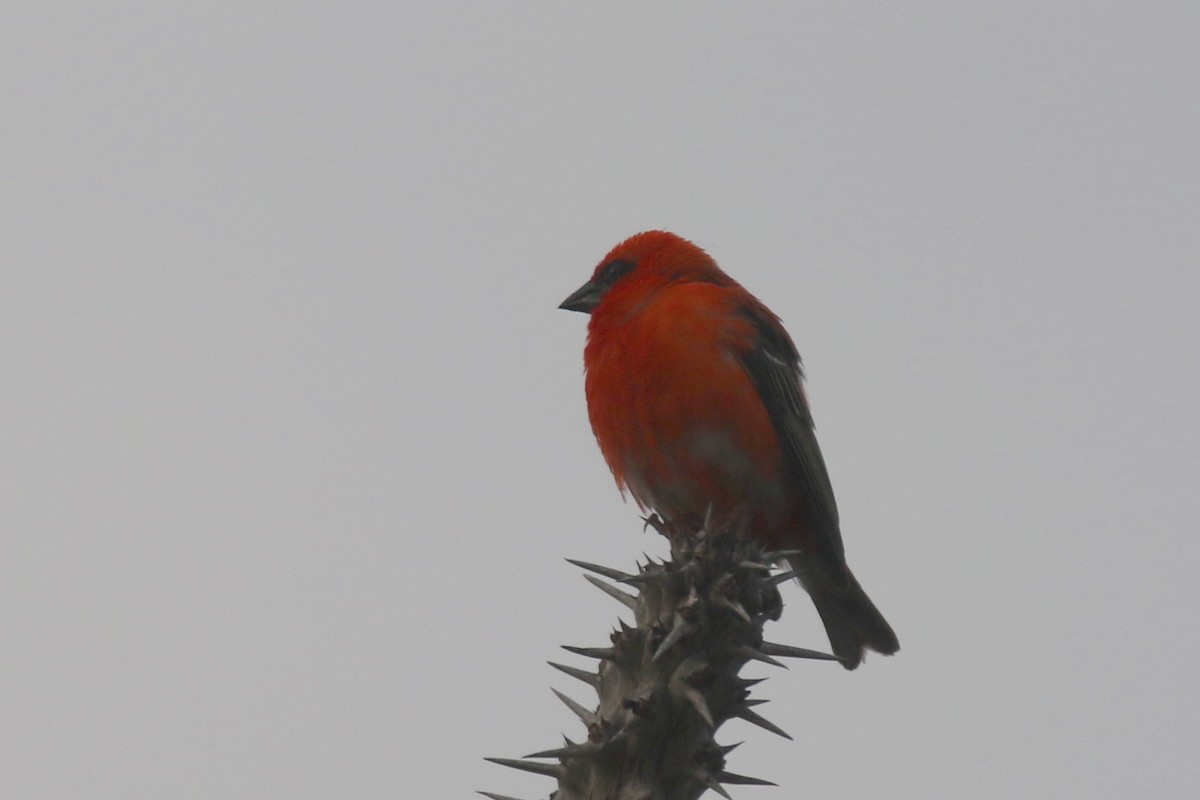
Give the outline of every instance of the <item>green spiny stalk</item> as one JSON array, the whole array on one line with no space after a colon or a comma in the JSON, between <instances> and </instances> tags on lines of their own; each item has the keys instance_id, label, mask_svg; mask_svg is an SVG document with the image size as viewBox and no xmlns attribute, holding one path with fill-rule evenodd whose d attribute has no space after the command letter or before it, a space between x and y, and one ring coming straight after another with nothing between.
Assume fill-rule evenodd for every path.
<instances>
[{"instance_id":1,"label":"green spiny stalk","mask_svg":"<svg viewBox=\"0 0 1200 800\"><path fill-rule=\"evenodd\" d=\"M739 718L787 738L791 737L752 709L764 701L750 699L750 688L761 681L739 678L740 669L751 659L782 666L776 657L836 660L836 656L763 641L764 623L780 618L782 604L777 585L795 573L772 573L772 566L786 554L764 552L755 544L732 532L681 532L653 518L649 521L671 541L671 559L660 563L649 562L633 574L578 561L570 562L621 585L585 577L634 612L635 626L620 625L607 648L564 647L572 653L600 660L596 672L550 662L555 668L591 686L600 700L594 711L555 691L586 727L586 740L528 755L524 760L488 759L494 763L552 777L559 785L551 800L693 800L709 789L729 798L724 785L774 785L767 781L726 772L725 757L735 746L718 746L713 735L728 719ZM514 800L497 794L480 792L493 800Z\"/></svg>"}]
</instances>

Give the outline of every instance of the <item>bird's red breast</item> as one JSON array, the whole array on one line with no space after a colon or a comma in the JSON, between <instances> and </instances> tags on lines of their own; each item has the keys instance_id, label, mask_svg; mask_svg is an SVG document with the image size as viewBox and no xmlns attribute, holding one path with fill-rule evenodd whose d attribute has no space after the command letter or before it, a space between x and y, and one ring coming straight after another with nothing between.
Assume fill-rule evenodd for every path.
<instances>
[{"instance_id":1,"label":"bird's red breast","mask_svg":"<svg viewBox=\"0 0 1200 800\"><path fill-rule=\"evenodd\" d=\"M601 449L618 483L626 487L642 507L654 509L665 517L700 524L710 503L719 515L746 503L777 516L786 510L780 446L766 410L737 355L753 346L754 328L739 312L744 289L704 282L647 286L644 291L630 291L593 311L585 357L589 418Z\"/></svg>"}]
</instances>

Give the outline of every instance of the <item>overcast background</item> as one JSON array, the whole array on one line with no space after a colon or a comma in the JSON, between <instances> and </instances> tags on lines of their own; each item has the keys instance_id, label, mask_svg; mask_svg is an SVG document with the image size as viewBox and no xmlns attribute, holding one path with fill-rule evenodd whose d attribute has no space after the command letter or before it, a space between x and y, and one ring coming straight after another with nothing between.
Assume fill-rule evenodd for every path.
<instances>
[{"instance_id":1,"label":"overcast background","mask_svg":"<svg viewBox=\"0 0 1200 800\"><path fill-rule=\"evenodd\" d=\"M582 729L549 686L590 702L585 688L545 666L547 658L585 665L557 646L604 644L620 610L562 560L571 556L624 568L664 549L615 490L587 425L580 365L586 318L555 309L617 240L660 226L694 239L783 318L804 354L818 430L840 502L850 563L897 630L904 650L853 672L802 662L756 689L794 743L737 722L721 730L733 770L776 780L781 789L737 788L736 797L1190 797L1200 783L1198 540L1200 301L1200 13L1194 3L565 4L207 3L7 3L0 22L0 790L4 798L464 798L477 789L545 798L552 783L482 761L551 747ZM794 585L772 639L820 649L827 644L809 600Z\"/></svg>"}]
</instances>

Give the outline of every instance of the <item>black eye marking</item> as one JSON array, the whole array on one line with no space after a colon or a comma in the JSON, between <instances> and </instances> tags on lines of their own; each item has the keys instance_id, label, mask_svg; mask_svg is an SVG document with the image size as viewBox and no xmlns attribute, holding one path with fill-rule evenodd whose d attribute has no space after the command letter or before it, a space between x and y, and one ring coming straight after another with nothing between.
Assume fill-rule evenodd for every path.
<instances>
[{"instance_id":1,"label":"black eye marking","mask_svg":"<svg viewBox=\"0 0 1200 800\"><path fill-rule=\"evenodd\" d=\"M634 262L623 260L615 260L605 265L599 274L598 281L601 285L610 286L622 277L633 270L635 266Z\"/></svg>"}]
</instances>

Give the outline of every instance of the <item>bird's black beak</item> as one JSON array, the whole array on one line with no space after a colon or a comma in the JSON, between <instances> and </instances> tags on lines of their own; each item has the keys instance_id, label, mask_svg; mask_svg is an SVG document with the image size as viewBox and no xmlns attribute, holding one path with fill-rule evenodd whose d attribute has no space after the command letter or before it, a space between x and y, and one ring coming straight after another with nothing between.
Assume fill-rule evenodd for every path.
<instances>
[{"instance_id":1,"label":"bird's black beak","mask_svg":"<svg viewBox=\"0 0 1200 800\"><path fill-rule=\"evenodd\" d=\"M583 285L564 300L558 308L562 309L576 311L589 314L599 303L603 293L602 289L593 282L589 281Z\"/></svg>"}]
</instances>

